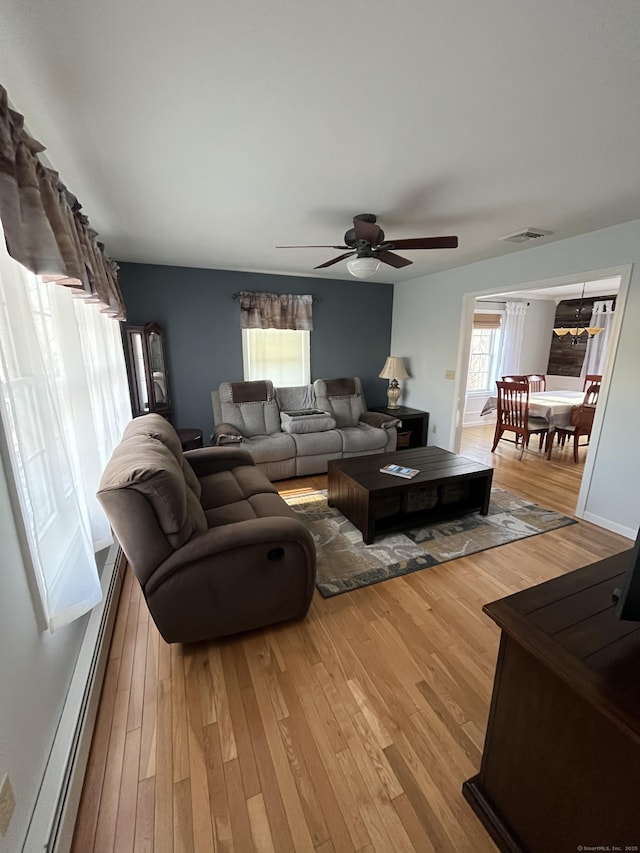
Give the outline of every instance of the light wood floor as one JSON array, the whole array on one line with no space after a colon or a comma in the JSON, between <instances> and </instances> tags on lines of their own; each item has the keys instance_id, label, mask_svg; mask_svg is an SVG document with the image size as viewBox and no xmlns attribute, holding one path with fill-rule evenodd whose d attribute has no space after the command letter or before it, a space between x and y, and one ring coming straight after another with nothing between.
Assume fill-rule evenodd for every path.
<instances>
[{"instance_id":1,"label":"light wood floor","mask_svg":"<svg viewBox=\"0 0 640 853\"><path fill-rule=\"evenodd\" d=\"M477 853L496 850L461 794L461 786L479 767L497 650L498 629L481 611L483 604L630 547L630 541L583 522L327 600L316 595L306 620L217 642L184 647L164 644L150 619L136 581L128 573L124 585L74 839L73 853L144 851L296 851L386 853L394 851ZM515 447L504 442L490 455L492 427L467 428L461 453L495 465L494 483L571 515L574 509L583 465L574 465L569 450L558 452L550 463L533 449L518 463ZM325 476L280 483L281 491L326 487Z\"/></svg>"}]
</instances>

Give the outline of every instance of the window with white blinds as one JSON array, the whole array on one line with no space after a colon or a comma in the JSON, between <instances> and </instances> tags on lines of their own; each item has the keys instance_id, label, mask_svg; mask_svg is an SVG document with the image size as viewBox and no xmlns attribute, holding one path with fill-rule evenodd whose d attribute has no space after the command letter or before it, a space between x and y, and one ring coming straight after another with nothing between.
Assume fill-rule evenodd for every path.
<instances>
[{"instance_id":1,"label":"window with white blinds","mask_svg":"<svg viewBox=\"0 0 640 853\"><path fill-rule=\"evenodd\" d=\"M501 326L502 314L494 312L476 311L474 315L467 386L467 392L488 392L494 389L499 366L502 339L501 334Z\"/></svg>"}]
</instances>

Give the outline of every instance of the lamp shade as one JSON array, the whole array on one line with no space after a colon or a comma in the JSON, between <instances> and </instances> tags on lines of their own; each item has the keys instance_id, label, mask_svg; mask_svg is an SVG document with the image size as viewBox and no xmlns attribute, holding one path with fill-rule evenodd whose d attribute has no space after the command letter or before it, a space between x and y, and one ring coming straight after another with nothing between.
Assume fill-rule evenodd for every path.
<instances>
[{"instance_id":1,"label":"lamp shade","mask_svg":"<svg viewBox=\"0 0 640 853\"><path fill-rule=\"evenodd\" d=\"M553 331L556 335L561 337L566 335L570 335L575 338L586 333L591 338L604 331L604 327L576 327L572 328L561 327L557 328L553 328Z\"/></svg>"},{"instance_id":2,"label":"lamp shade","mask_svg":"<svg viewBox=\"0 0 640 853\"><path fill-rule=\"evenodd\" d=\"M362 279L370 277L375 274L381 262L374 257L356 257L348 260L346 264L348 271L354 276Z\"/></svg>"},{"instance_id":3,"label":"lamp shade","mask_svg":"<svg viewBox=\"0 0 640 853\"><path fill-rule=\"evenodd\" d=\"M386 360L385 364L382 370L379 374L379 378L390 379L403 379L410 378L406 370L403 357L388 356Z\"/></svg>"}]
</instances>

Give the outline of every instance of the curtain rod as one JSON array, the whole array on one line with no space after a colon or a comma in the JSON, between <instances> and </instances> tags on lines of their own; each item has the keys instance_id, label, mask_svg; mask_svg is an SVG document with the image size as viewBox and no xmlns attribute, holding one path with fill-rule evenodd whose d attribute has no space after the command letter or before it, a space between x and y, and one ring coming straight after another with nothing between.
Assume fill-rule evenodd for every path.
<instances>
[{"instance_id":1,"label":"curtain rod","mask_svg":"<svg viewBox=\"0 0 640 853\"><path fill-rule=\"evenodd\" d=\"M486 304L490 305L493 304L507 304L507 300L485 300L487 301L476 300L476 304L481 304L479 305ZM526 306L530 306L531 302L526 302ZM513 301L515 300L511 300L509 301Z\"/></svg>"},{"instance_id":2,"label":"curtain rod","mask_svg":"<svg viewBox=\"0 0 640 853\"><path fill-rule=\"evenodd\" d=\"M239 292L234 292L232 295L232 300L236 300L239 298L240 294ZM312 302L314 303L318 303L321 301L320 298L316 297L317 296L312 296ZM283 294L276 294L279 295L285 295ZM298 294L292 294L295 295L300 295ZM259 292L257 293L261 293L263 292Z\"/></svg>"}]
</instances>

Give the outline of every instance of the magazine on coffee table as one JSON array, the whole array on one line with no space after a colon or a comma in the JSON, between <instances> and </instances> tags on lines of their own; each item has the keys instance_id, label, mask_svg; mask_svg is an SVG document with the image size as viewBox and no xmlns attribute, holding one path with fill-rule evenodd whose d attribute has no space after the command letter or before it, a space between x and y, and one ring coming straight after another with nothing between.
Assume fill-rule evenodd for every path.
<instances>
[{"instance_id":1,"label":"magazine on coffee table","mask_svg":"<svg viewBox=\"0 0 640 853\"><path fill-rule=\"evenodd\" d=\"M419 473L419 470L408 467L404 467L396 464L389 464L379 469L381 472L408 479L412 478Z\"/></svg>"}]
</instances>

